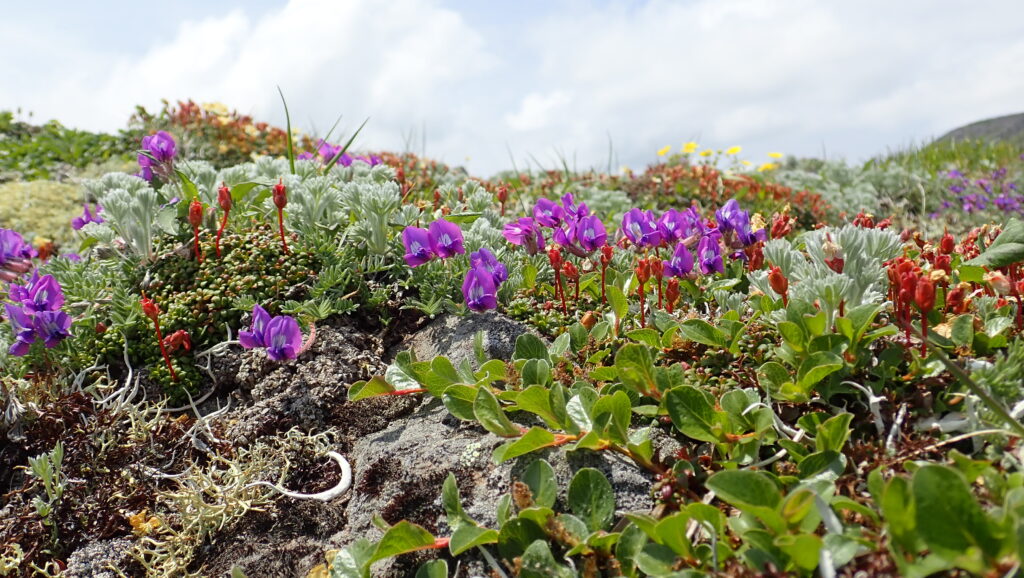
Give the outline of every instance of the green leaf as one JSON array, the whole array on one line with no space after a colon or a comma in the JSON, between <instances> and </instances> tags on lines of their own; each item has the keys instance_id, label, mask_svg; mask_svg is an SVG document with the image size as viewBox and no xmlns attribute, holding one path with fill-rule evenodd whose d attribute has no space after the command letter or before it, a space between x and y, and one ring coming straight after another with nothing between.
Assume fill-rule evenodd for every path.
<instances>
[{"instance_id":1,"label":"green leaf","mask_svg":"<svg viewBox=\"0 0 1024 578\"><path fill-rule=\"evenodd\" d=\"M635 573L630 571L636 564L636 559L642 550L644 545L648 543L648 537L639 527L634 524L629 524L621 534L614 551L615 557L620 563L626 576L635 576Z\"/></svg>"},{"instance_id":2,"label":"green leaf","mask_svg":"<svg viewBox=\"0 0 1024 578\"><path fill-rule=\"evenodd\" d=\"M490 432L501 437L517 437L522 435L519 427L512 423L502 409L496 396L486 387L480 387L477 391L473 406L474 417Z\"/></svg>"},{"instance_id":3,"label":"green leaf","mask_svg":"<svg viewBox=\"0 0 1024 578\"><path fill-rule=\"evenodd\" d=\"M463 379L448 358L444 356L437 356L430 363L431 370L434 375L440 379L452 384L463 383Z\"/></svg>"},{"instance_id":4,"label":"green leaf","mask_svg":"<svg viewBox=\"0 0 1024 578\"><path fill-rule=\"evenodd\" d=\"M616 355L614 364L619 378L623 384L637 392L643 394L656 389L653 374L653 357L649 348L645 345L629 343L620 348Z\"/></svg>"},{"instance_id":5,"label":"green leaf","mask_svg":"<svg viewBox=\"0 0 1024 578\"><path fill-rule=\"evenodd\" d=\"M445 509L448 525L454 529L468 523L475 526L465 513L461 504L461 500L456 480L454 474L450 472L445 481L442 488L442 504Z\"/></svg>"},{"instance_id":6,"label":"green leaf","mask_svg":"<svg viewBox=\"0 0 1024 578\"><path fill-rule=\"evenodd\" d=\"M523 518L512 518L502 525L499 533L498 548L500 556L507 560L522 556L526 549L536 540L544 540L548 537L541 527L534 521Z\"/></svg>"},{"instance_id":7,"label":"green leaf","mask_svg":"<svg viewBox=\"0 0 1024 578\"><path fill-rule=\"evenodd\" d=\"M373 543L365 538L359 538L347 547L337 552L331 565L330 572L331 578L369 578L369 567L371 563L371 557L376 547Z\"/></svg>"},{"instance_id":8,"label":"green leaf","mask_svg":"<svg viewBox=\"0 0 1024 578\"><path fill-rule=\"evenodd\" d=\"M951 328L951 339L954 344L959 347L971 347L974 337L974 315L970 314L965 314L956 317L950 322Z\"/></svg>"},{"instance_id":9,"label":"green leaf","mask_svg":"<svg viewBox=\"0 0 1024 578\"><path fill-rule=\"evenodd\" d=\"M720 437L717 432L715 411L713 401L708 393L691 386L681 386L670 390L665 394L664 399L665 406L676 428L681 432L691 438L699 441L718 442Z\"/></svg>"},{"instance_id":10,"label":"green leaf","mask_svg":"<svg viewBox=\"0 0 1024 578\"><path fill-rule=\"evenodd\" d=\"M587 344L588 340L589 334L585 326L580 322L576 322L568 328L568 333L570 337L570 345L573 352L578 352Z\"/></svg>"},{"instance_id":11,"label":"green leaf","mask_svg":"<svg viewBox=\"0 0 1024 578\"><path fill-rule=\"evenodd\" d=\"M449 548L452 555L456 556L472 548L485 544L497 543L499 539L499 532L496 530L478 527L474 525L465 524L458 527L453 533L449 544Z\"/></svg>"},{"instance_id":12,"label":"green leaf","mask_svg":"<svg viewBox=\"0 0 1024 578\"><path fill-rule=\"evenodd\" d=\"M807 572L818 568L820 551L823 544L818 536L810 534L778 536L775 541L775 545L786 554L797 567Z\"/></svg>"},{"instance_id":13,"label":"green leaf","mask_svg":"<svg viewBox=\"0 0 1024 578\"><path fill-rule=\"evenodd\" d=\"M993 533L993 525L971 493L970 488L960 473L944 465L929 464L923 466L914 473L911 484L916 507L916 523L918 534L933 551L945 551L955 554L963 553L972 546L979 547L991 561L999 554L1000 542Z\"/></svg>"},{"instance_id":14,"label":"green leaf","mask_svg":"<svg viewBox=\"0 0 1024 578\"><path fill-rule=\"evenodd\" d=\"M692 546L690 540L686 537L688 525L690 521L690 516L684 512L677 512L662 519L657 523L656 530L658 537L658 542L671 548L679 557L688 557L692 556Z\"/></svg>"},{"instance_id":15,"label":"green leaf","mask_svg":"<svg viewBox=\"0 0 1024 578\"><path fill-rule=\"evenodd\" d=\"M980 266L973 266L965 264L962 264L957 270L957 274L961 282L980 283L984 281L985 268Z\"/></svg>"},{"instance_id":16,"label":"green leaf","mask_svg":"<svg viewBox=\"0 0 1024 578\"><path fill-rule=\"evenodd\" d=\"M1024 260L1024 223L1015 217L1009 220L998 236L979 256L967 261L965 265L993 268L1001 268Z\"/></svg>"},{"instance_id":17,"label":"green leaf","mask_svg":"<svg viewBox=\"0 0 1024 578\"><path fill-rule=\"evenodd\" d=\"M843 412L827 420L818 427L815 439L816 447L818 451L830 451L841 452L850 434L851 430L849 426L853 418L853 414L848 412Z\"/></svg>"},{"instance_id":18,"label":"green leaf","mask_svg":"<svg viewBox=\"0 0 1024 578\"><path fill-rule=\"evenodd\" d=\"M246 195L255 188L259 186L269 186L265 183L251 182L245 182L234 185L236 186L230 188L230 194L233 204L237 204L241 202Z\"/></svg>"},{"instance_id":19,"label":"green leaf","mask_svg":"<svg viewBox=\"0 0 1024 578\"><path fill-rule=\"evenodd\" d=\"M546 345L542 339L537 336L530 333L523 333L517 338L514 352L513 359L536 359L549 360L548 350Z\"/></svg>"},{"instance_id":20,"label":"green leaf","mask_svg":"<svg viewBox=\"0 0 1024 578\"><path fill-rule=\"evenodd\" d=\"M777 329L782 336L786 343L796 351L799 352L803 351L807 340L804 331L798 324L788 321L782 321L777 324Z\"/></svg>"},{"instance_id":21,"label":"green leaf","mask_svg":"<svg viewBox=\"0 0 1024 578\"><path fill-rule=\"evenodd\" d=\"M574 476L568 488L567 499L568 506L573 513L585 522L591 531L606 530L614 518L615 501L614 492L610 483L602 472L593 468L581 468Z\"/></svg>"},{"instance_id":22,"label":"green leaf","mask_svg":"<svg viewBox=\"0 0 1024 578\"><path fill-rule=\"evenodd\" d=\"M477 393L477 388L458 384L450 386L446 389L441 397L443 403L448 411L457 418L463 421L474 421L476 418L474 411L474 403Z\"/></svg>"},{"instance_id":23,"label":"green leaf","mask_svg":"<svg viewBox=\"0 0 1024 578\"><path fill-rule=\"evenodd\" d=\"M618 372L616 368L611 366L605 366L592 369L589 374L590 380L595 383L605 381L615 381L618 377Z\"/></svg>"},{"instance_id":24,"label":"green leaf","mask_svg":"<svg viewBox=\"0 0 1024 578\"><path fill-rule=\"evenodd\" d=\"M391 527L380 540L374 553L370 560L371 564L376 561L406 553L420 550L433 545L435 541L435 537L422 527L404 520Z\"/></svg>"},{"instance_id":25,"label":"green leaf","mask_svg":"<svg viewBox=\"0 0 1024 578\"><path fill-rule=\"evenodd\" d=\"M697 342L711 347L722 348L727 348L729 344L728 336L724 332L705 321L700 319L688 319L679 325L679 331L685 339Z\"/></svg>"},{"instance_id":26,"label":"green leaf","mask_svg":"<svg viewBox=\"0 0 1024 578\"><path fill-rule=\"evenodd\" d=\"M888 530L894 541L906 552L916 553L917 549L916 514L916 509L909 481L905 477L895 476L884 487L880 496L874 495L888 526ZM881 481L880 474L876 480ZM871 473L874 475L877 470Z\"/></svg>"},{"instance_id":27,"label":"green leaf","mask_svg":"<svg viewBox=\"0 0 1024 578\"><path fill-rule=\"evenodd\" d=\"M448 578L448 566L446 561L442 559L436 559L427 562L421 566L416 573L415 578Z\"/></svg>"},{"instance_id":28,"label":"green leaf","mask_svg":"<svg viewBox=\"0 0 1024 578\"><path fill-rule=\"evenodd\" d=\"M545 386L551 381L551 370L549 362L544 359L530 359L526 361L521 370L521 379L523 385L538 385Z\"/></svg>"},{"instance_id":29,"label":"green leaf","mask_svg":"<svg viewBox=\"0 0 1024 578\"><path fill-rule=\"evenodd\" d=\"M812 315L804 315L802 320L807 332L811 338L825 334L827 319L824 311L820 311Z\"/></svg>"},{"instance_id":30,"label":"green leaf","mask_svg":"<svg viewBox=\"0 0 1024 578\"><path fill-rule=\"evenodd\" d=\"M523 475L522 481L530 488L534 503L542 507L553 508L558 495L558 487L554 470L547 461L540 459L530 464Z\"/></svg>"},{"instance_id":31,"label":"green leaf","mask_svg":"<svg viewBox=\"0 0 1024 578\"><path fill-rule=\"evenodd\" d=\"M546 540L540 539L530 544L522 555L522 568L518 574L519 578L573 578L577 575L569 568L560 564L556 561Z\"/></svg>"},{"instance_id":32,"label":"green leaf","mask_svg":"<svg viewBox=\"0 0 1024 578\"><path fill-rule=\"evenodd\" d=\"M628 429L631 419L631 402L625 391L619 390L613 394L600 397L592 410L593 419L596 427L602 427L601 435L618 444L623 445L629 443ZM609 417L602 423L602 418L605 414ZM603 425L598 426L599 422Z\"/></svg>"},{"instance_id":33,"label":"green leaf","mask_svg":"<svg viewBox=\"0 0 1024 578\"><path fill-rule=\"evenodd\" d=\"M674 551L669 547L653 542L645 545L642 549L636 556L636 563L638 568L648 576L664 577L673 576L676 572L676 563L677 557Z\"/></svg>"},{"instance_id":34,"label":"green leaf","mask_svg":"<svg viewBox=\"0 0 1024 578\"><path fill-rule=\"evenodd\" d=\"M758 380L759 385L773 397L778 397L778 393L782 391L785 386L792 383L791 376L788 370L783 366L777 362L769 361L760 366L757 372Z\"/></svg>"},{"instance_id":35,"label":"green leaf","mask_svg":"<svg viewBox=\"0 0 1024 578\"><path fill-rule=\"evenodd\" d=\"M362 381L354 383L350 388L348 392L349 401L355 401L366 398L385 394L394 391L394 388L389 384L380 376L375 376L368 381Z\"/></svg>"},{"instance_id":36,"label":"green leaf","mask_svg":"<svg viewBox=\"0 0 1024 578\"><path fill-rule=\"evenodd\" d=\"M516 400L516 409L526 411L534 414L542 418L548 426L553 429L559 429L561 425L560 420L553 410L550 401L550 390L540 385L531 385L517 395Z\"/></svg>"},{"instance_id":37,"label":"green leaf","mask_svg":"<svg viewBox=\"0 0 1024 578\"><path fill-rule=\"evenodd\" d=\"M445 215L445 219L451 222L459 224L471 224L479 218L482 213L478 212L464 212L462 213Z\"/></svg>"},{"instance_id":38,"label":"green leaf","mask_svg":"<svg viewBox=\"0 0 1024 578\"><path fill-rule=\"evenodd\" d=\"M277 86L285 112L286 118L286 126L287 156L289 163L290 172L292 175L296 174L295 163L295 152L291 128L290 115L286 100L280 86Z\"/></svg>"},{"instance_id":39,"label":"green leaf","mask_svg":"<svg viewBox=\"0 0 1024 578\"><path fill-rule=\"evenodd\" d=\"M395 390L416 389L423 387L419 380L413 375L409 373L402 367L396 364L392 364L387 367L384 378Z\"/></svg>"},{"instance_id":40,"label":"green leaf","mask_svg":"<svg viewBox=\"0 0 1024 578\"><path fill-rule=\"evenodd\" d=\"M837 451L831 450L825 450L809 454L800 461L797 467L800 477L806 479L828 470L834 478L838 478L843 472L846 466L846 460L845 456Z\"/></svg>"},{"instance_id":41,"label":"green leaf","mask_svg":"<svg viewBox=\"0 0 1024 578\"><path fill-rule=\"evenodd\" d=\"M660 348L661 344L659 333L653 329L647 328L633 330L627 333L626 337L655 349Z\"/></svg>"},{"instance_id":42,"label":"green leaf","mask_svg":"<svg viewBox=\"0 0 1024 578\"><path fill-rule=\"evenodd\" d=\"M714 491L720 498L741 509L745 506L776 508L781 500L781 494L775 483L765 475L759 472L750 470L724 470L714 474L708 478L706 484L708 488Z\"/></svg>"},{"instance_id":43,"label":"green leaf","mask_svg":"<svg viewBox=\"0 0 1024 578\"><path fill-rule=\"evenodd\" d=\"M561 356L570 350L571 342L571 338L568 332L564 332L556 338L548 349L549 358L556 358Z\"/></svg>"},{"instance_id":44,"label":"green leaf","mask_svg":"<svg viewBox=\"0 0 1024 578\"><path fill-rule=\"evenodd\" d=\"M554 444L555 438L553 433L543 428L533 426L527 432L517 439L506 443L496 448L493 455L493 459L499 463L503 462Z\"/></svg>"},{"instance_id":45,"label":"green leaf","mask_svg":"<svg viewBox=\"0 0 1024 578\"><path fill-rule=\"evenodd\" d=\"M829 375L843 368L845 363L842 358L835 354L830 352L816 352L807 357L801 364L798 371L796 384L803 390L807 392L811 391L816 384Z\"/></svg>"},{"instance_id":46,"label":"green leaf","mask_svg":"<svg viewBox=\"0 0 1024 578\"><path fill-rule=\"evenodd\" d=\"M621 322L627 316L629 308L627 299L622 290L615 286L609 284L606 288L606 295L613 314L617 322Z\"/></svg>"}]
</instances>

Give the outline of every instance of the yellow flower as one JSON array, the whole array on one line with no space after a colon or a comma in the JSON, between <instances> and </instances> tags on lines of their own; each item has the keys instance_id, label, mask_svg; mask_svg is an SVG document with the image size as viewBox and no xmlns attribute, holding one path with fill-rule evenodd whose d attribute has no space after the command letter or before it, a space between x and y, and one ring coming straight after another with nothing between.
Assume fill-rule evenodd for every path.
<instances>
[{"instance_id":1,"label":"yellow flower","mask_svg":"<svg viewBox=\"0 0 1024 578\"><path fill-rule=\"evenodd\" d=\"M774 170L779 166L774 163L769 163L765 163L759 166L757 169L758 172L764 172Z\"/></svg>"},{"instance_id":2,"label":"yellow flower","mask_svg":"<svg viewBox=\"0 0 1024 578\"><path fill-rule=\"evenodd\" d=\"M742 147L737 145L737 146L730 147L730 148L726 150L726 154L733 155L737 154L742 151Z\"/></svg>"},{"instance_id":3,"label":"yellow flower","mask_svg":"<svg viewBox=\"0 0 1024 578\"><path fill-rule=\"evenodd\" d=\"M707 157L712 155L714 151L711 149L705 149L698 154L703 157Z\"/></svg>"},{"instance_id":4,"label":"yellow flower","mask_svg":"<svg viewBox=\"0 0 1024 578\"><path fill-rule=\"evenodd\" d=\"M769 158L778 159L782 158L784 156L783 153L777 152L769 152L767 155Z\"/></svg>"},{"instance_id":5,"label":"yellow flower","mask_svg":"<svg viewBox=\"0 0 1024 578\"><path fill-rule=\"evenodd\" d=\"M129 517L129 522L136 534L144 536L153 532L159 528L162 524L161 520L155 516L151 516L147 521L146 516L147 512L145 509Z\"/></svg>"},{"instance_id":6,"label":"yellow flower","mask_svg":"<svg viewBox=\"0 0 1024 578\"><path fill-rule=\"evenodd\" d=\"M220 116L224 116L229 114L228 108L223 103L217 102L211 103L204 103L200 105L201 109L209 113Z\"/></svg>"},{"instance_id":7,"label":"yellow flower","mask_svg":"<svg viewBox=\"0 0 1024 578\"><path fill-rule=\"evenodd\" d=\"M751 161L747 160L743 160L742 159L741 164L745 166L750 166L752 165Z\"/></svg>"},{"instance_id":8,"label":"yellow flower","mask_svg":"<svg viewBox=\"0 0 1024 578\"><path fill-rule=\"evenodd\" d=\"M671 146L670 145L666 145L657 151L657 155L660 156L664 156L668 154L671 150Z\"/></svg>"},{"instance_id":9,"label":"yellow flower","mask_svg":"<svg viewBox=\"0 0 1024 578\"><path fill-rule=\"evenodd\" d=\"M698 143L692 141L684 144L681 151L685 154L690 154L696 151L698 147Z\"/></svg>"},{"instance_id":10,"label":"yellow flower","mask_svg":"<svg viewBox=\"0 0 1024 578\"><path fill-rule=\"evenodd\" d=\"M629 173L631 172L631 168L627 166L623 165L624 166L620 167L620 173Z\"/></svg>"}]
</instances>

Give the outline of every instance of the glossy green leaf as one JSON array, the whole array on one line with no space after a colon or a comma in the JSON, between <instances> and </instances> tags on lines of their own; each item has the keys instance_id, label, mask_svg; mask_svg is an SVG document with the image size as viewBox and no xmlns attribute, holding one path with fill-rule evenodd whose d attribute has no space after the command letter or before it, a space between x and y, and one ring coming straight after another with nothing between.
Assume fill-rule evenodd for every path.
<instances>
[{"instance_id":1,"label":"glossy green leaf","mask_svg":"<svg viewBox=\"0 0 1024 578\"><path fill-rule=\"evenodd\" d=\"M451 385L446 389L441 397L443 403L448 411L457 418L463 421L473 421L477 419L474 412L474 403L477 393L477 388L464 385Z\"/></svg>"},{"instance_id":2,"label":"glossy green leaf","mask_svg":"<svg viewBox=\"0 0 1024 578\"><path fill-rule=\"evenodd\" d=\"M603 530L609 527L614 517L615 501L614 492L610 483L602 472L593 468L582 468L577 471L569 485L567 496L567 501L570 511L585 522L591 531Z\"/></svg>"},{"instance_id":3,"label":"glossy green leaf","mask_svg":"<svg viewBox=\"0 0 1024 578\"><path fill-rule=\"evenodd\" d=\"M810 391L816 384L829 375L843 368L844 364L843 359L834 353L826 352L816 352L807 357L801 364L798 370L796 383L803 391Z\"/></svg>"},{"instance_id":4,"label":"glossy green leaf","mask_svg":"<svg viewBox=\"0 0 1024 578\"><path fill-rule=\"evenodd\" d=\"M912 479L912 491L916 507L916 525L919 536L935 551L943 550L952 553L961 553L972 547L979 547L991 560L999 554L1000 543L995 534L993 525L972 494L967 483L959 472L943 465L927 464L915 472Z\"/></svg>"},{"instance_id":5,"label":"glossy green leaf","mask_svg":"<svg viewBox=\"0 0 1024 578\"><path fill-rule=\"evenodd\" d=\"M803 329L795 323L788 321L782 321L777 324L777 329L782 336L786 343L796 351L803 352L807 339Z\"/></svg>"},{"instance_id":6,"label":"glossy green leaf","mask_svg":"<svg viewBox=\"0 0 1024 578\"><path fill-rule=\"evenodd\" d=\"M446 513L447 523L451 528L456 529L465 524L475 525L466 515L462 506L456 479L453 473L450 472L442 486L442 505Z\"/></svg>"},{"instance_id":7,"label":"glossy green leaf","mask_svg":"<svg viewBox=\"0 0 1024 578\"><path fill-rule=\"evenodd\" d=\"M643 345L630 343L620 348L615 357L615 367L619 380L628 387L639 393L650 391L656 389L653 374L653 357L649 348Z\"/></svg>"},{"instance_id":8,"label":"glossy green leaf","mask_svg":"<svg viewBox=\"0 0 1024 578\"><path fill-rule=\"evenodd\" d=\"M701 319L688 319L679 325L679 332L683 338L712 347L721 348L727 348L729 344L728 336L724 332Z\"/></svg>"},{"instance_id":9,"label":"glossy green leaf","mask_svg":"<svg viewBox=\"0 0 1024 578\"><path fill-rule=\"evenodd\" d=\"M376 545L365 538L358 538L355 542L336 553L330 568L330 578L370 578L369 568Z\"/></svg>"},{"instance_id":10,"label":"glossy green leaf","mask_svg":"<svg viewBox=\"0 0 1024 578\"><path fill-rule=\"evenodd\" d=\"M546 540L537 540L528 546L522 557L522 568L518 574L519 578L575 578L577 574L567 566L557 563Z\"/></svg>"},{"instance_id":11,"label":"glossy green leaf","mask_svg":"<svg viewBox=\"0 0 1024 578\"><path fill-rule=\"evenodd\" d=\"M464 524L459 527L453 532L449 545L449 550L453 556L457 556L462 553L480 545L496 543L499 539L499 532L496 530L478 527L474 525Z\"/></svg>"},{"instance_id":12,"label":"glossy green leaf","mask_svg":"<svg viewBox=\"0 0 1024 578\"><path fill-rule=\"evenodd\" d=\"M991 269L1001 268L1024 260L1024 222L1014 217L1008 221L994 241L978 256L966 262L965 265L987 267Z\"/></svg>"},{"instance_id":13,"label":"glossy green leaf","mask_svg":"<svg viewBox=\"0 0 1024 578\"><path fill-rule=\"evenodd\" d=\"M384 535L379 542L370 561L373 562L398 555L423 549L434 544L435 538L432 534L422 527L403 520L390 528Z\"/></svg>"},{"instance_id":14,"label":"glossy green leaf","mask_svg":"<svg viewBox=\"0 0 1024 578\"><path fill-rule=\"evenodd\" d=\"M521 556L532 543L537 540L545 540L547 536L543 529L534 521L523 518L513 518L502 524L499 532L498 549L502 558L509 560Z\"/></svg>"},{"instance_id":15,"label":"glossy green leaf","mask_svg":"<svg viewBox=\"0 0 1024 578\"><path fill-rule=\"evenodd\" d=\"M501 437L517 437L521 435L520 427L511 422L501 407L497 398L487 387L480 387L477 391L473 406L474 417L490 432Z\"/></svg>"},{"instance_id":16,"label":"glossy green leaf","mask_svg":"<svg viewBox=\"0 0 1024 578\"><path fill-rule=\"evenodd\" d=\"M522 333L516 340L513 359L536 359L549 360L549 358L547 346L541 338L531 333Z\"/></svg>"},{"instance_id":17,"label":"glossy green leaf","mask_svg":"<svg viewBox=\"0 0 1024 578\"><path fill-rule=\"evenodd\" d=\"M546 460L540 459L530 464L524 472L522 480L530 489L535 503L542 507L553 508L558 495L558 486L552 466Z\"/></svg>"},{"instance_id":18,"label":"glossy green leaf","mask_svg":"<svg viewBox=\"0 0 1024 578\"><path fill-rule=\"evenodd\" d=\"M828 419L818 426L815 441L816 447L818 451L830 451L841 452L851 432L850 425L854 417L852 413L847 412L843 412Z\"/></svg>"},{"instance_id":19,"label":"glossy green leaf","mask_svg":"<svg viewBox=\"0 0 1024 578\"><path fill-rule=\"evenodd\" d=\"M801 534L797 535L787 535L778 537L775 541L775 545L786 554L797 567L805 571L810 571L818 568L820 552L823 544L818 536L811 534Z\"/></svg>"},{"instance_id":20,"label":"glossy green leaf","mask_svg":"<svg viewBox=\"0 0 1024 578\"><path fill-rule=\"evenodd\" d=\"M664 398L664 404L676 428L682 433L695 440L711 442L718 442L719 438L713 402L708 393L691 386L681 386L668 391Z\"/></svg>"},{"instance_id":21,"label":"glossy green leaf","mask_svg":"<svg viewBox=\"0 0 1024 578\"><path fill-rule=\"evenodd\" d=\"M526 361L521 370L521 378L523 385L538 385L545 386L551 381L551 367L549 363L546 359L530 359Z\"/></svg>"},{"instance_id":22,"label":"glossy green leaf","mask_svg":"<svg viewBox=\"0 0 1024 578\"><path fill-rule=\"evenodd\" d=\"M493 459L498 463L512 459L554 444L555 440L554 434L548 430L533 425L527 432L517 439L507 442L496 448L493 455Z\"/></svg>"},{"instance_id":23,"label":"glossy green leaf","mask_svg":"<svg viewBox=\"0 0 1024 578\"><path fill-rule=\"evenodd\" d=\"M975 335L974 326L975 317L971 314L966 314L955 317L950 323L951 329L950 339L957 347L971 347Z\"/></svg>"},{"instance_id":24,"label":"glossy green leaf","mask_svg":"<svg viewBox=\"0 0 1024 578\"><path fill-rule=\"evenodd\" d=\"M436 559L424 563L417 571L415 578L448 578L448 566L447 561L440 559Z\"/></svg>"},{"instance_id":25,"label":"glossy green leaf","mask_svg":"<svg viewBox=\"0 0 1024 578\"><path fill-rule=\"evenodd\" d=\"M650 328L643 328L631 331L626 334L626 337L652 348L657 349L661 347L660 333Z\"/></svg>"},{"instance_id":26,"label":"glossy green leaf","mask_svg":"<svg viewBox=\"0 0 1024 578\"><path fill-rule=\"evenodd\" d=\"M628 301L622 290L613 285L609 284L606 288L606 295L613 314L616 320L620 322L626 318L629 310Z\"/></svg>"},{"instance_id":27,"label":"glossy green leaf","mask_svg":"<svg viewBox=\"0 0 1024 578\"><path fill-rule=\"evenodd\" d=\"M362 381L354 383L350 388L348 392L348 397L350 401L355 401L366 398L386 394L395 390L382 376L376 376L367 381Z\"/></svg>"},{"instance_id":28,"label":"glossy green leaf","mask_svg":"<svg viewBox=\"0 0 1024 578\"><path fill-rule=\"evenodd\" d=\"M714 474L708 478L706 485L724 500L737 507L754 506L774 509L781 502L781 495L780 491L773 481L760 472L749 470L724 470Z\"/></svg>"},{"instance_id":29,"label":"glossy green leaf","mask_svg":"<svg viewBox=\"0 0 1024 578\"><path fill-rule=\"evenodd\" d=\"M559 418L553 410L550 401L551 391L547 388L540 385L531 385L517 395L516 400L516 408L525 411L532 413L542 418L549 427L555 429L560 428L561 424Z\"/></svg>"}]
</instances>

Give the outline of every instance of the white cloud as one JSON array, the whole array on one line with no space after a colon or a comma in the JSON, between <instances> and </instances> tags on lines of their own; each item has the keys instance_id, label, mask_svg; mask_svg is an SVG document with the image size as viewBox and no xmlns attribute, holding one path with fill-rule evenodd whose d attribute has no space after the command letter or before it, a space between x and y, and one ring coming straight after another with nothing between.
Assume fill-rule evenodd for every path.
<instances>
[{"instance_id":1,"label":"white cloud","mask_svg":"<svg viewBox=\"0 0 1024 578\"><path fill-rule=\"evenodd\" d=\"M538 93L529 93L522 100L519 110L513 114L505 114L505 120L508 127L516 131L531 131L545 128L549 125L552 115L559 112L572 102L572 98L565 92L558 90L546 94Z\"/></svg>"},{"instance_id":2,"label":"white cloud","mask_svg":"<svg viewBox=\"0 0 1024 578\"><path fill-rule=\"evenodd\" d=\"M609 139L619 162L642 167L659 147L697 138L713 148L741 144L752 158L769 151L863 157L940 133L961 123L1020 111L1024 84L1024 38L1018 34L1024 7L1016 0L996 0L968 5L956 0L865 1L854 3L816 2L812 0L711 0L634 2L583 0L544 3L527 18L500 13L517 8L490 3L453 8L443 0L293 0L257 15L242 9L212 17L181 20L175 33L162 33L146 47L118 52L89 45L90 34L65 34L35 25L30 36L15 22L0 22L0 54L19 57L2 65L19 80L0 84L0 108L24 107L76 127L111 130L121 127L137 103L156 109L161 98L221 101L248 114L281 124L283 115L275 86L283 87L296 125L325 131L341 113L347 131L371 117L356 146L401 149L411 130L426 138L426 154L457 164L472 156L469 169L485 175L518 161L535 158L554 165L560 157L584 166L607 166ZM95 34L118 35L116 18Z\"/></svg>"}]
</instances>

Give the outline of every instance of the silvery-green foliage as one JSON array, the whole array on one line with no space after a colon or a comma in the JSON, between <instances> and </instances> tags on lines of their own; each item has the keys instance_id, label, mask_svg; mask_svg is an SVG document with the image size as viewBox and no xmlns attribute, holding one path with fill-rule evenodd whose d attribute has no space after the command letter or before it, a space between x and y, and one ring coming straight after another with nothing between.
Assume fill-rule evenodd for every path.
<instances>
[{"instance_id":1,"label":"silvery-green foliage","mask_svg":"<svg viewBox=\"0 0 1024 578\"><path fill-rule=\"evenodd\" d=\"M502 234L502 230L496 227L489 221L483 218L478 218L467 229L463 226L464 238L464 242L467 253L479 250L481 248L486 248L492 251L499 259L505 254L507 244Z\"/></svg>"},{"instance_id":2,"label":"silvery-green foliage","mask_svg":"<svg viewBox=\"0 0 1024 578\"><path fill-rule=\"evenodd\" d=\"M112 228L125 242L130 252L146 260L152 259L152 240L157 227L167 232L174 232L176 228L176 211L173 205L161 208L161 200L157 192L147 186L133 193L121 188L109 190L98 199L104 208L105 224Z\"/></svg>"},{"instance_id":3,"label":"silvery-green foliage","mask_svg":"<svg viewBox=\"0 0 1024 578\"><path fill-rule=\"evenodd\" d=\"M574 191L574 197L577 203L584 202L593 213L603 219L623 214L633 207L634 203L625 192L618 190L609 190L596 187L581 187Z\"/></svg>"},{"instance_id":4,"label":"silvery-green foliage","mask_svg":"<svg viewBox=\"0 0 1024 578\"><path fill-rule=\"evenodd\" d=\"M217 189L220 185L218 178L218 172L209 162L200 160L190 160L177 163L174 167L187 177L198 189L201 201L206 205L215 205L217 201Z\"/></svg>"},{"instance_id":5,"label":"silvery-green foliage","mask_svg":"<svg viewBox=\"0 0 1024 578\"><path fill-rule=\"evenodd\" d=\"M279 177L290 174L288 159L276 157L261 156L256 158L252 168L253 172L251 176L255 179L266 179L276 182ZM301 169L306 170L308 166L315 174L315 163L308 161L296 161L296 168L297 172Z\"/></svg>"},{"instance_id":6,"label":"silvery-green foliage","mask_svg":"<svg viewBox=\"0 0 1024 578\"><path fill-rule=\"evenodd\" d=\"M225 183L230 188L241 183L253 181L256 175L254 169L254 163L245 163L239 165L223 168L217 175L215 181L219 187L221 183Z\"/></svg>"},{"instance_id":7,"label":"silvery-green foliage","mask_svg":"<svg viewBox=\"0 0 1024 578\"><path fill-rule=\"evenodd\" d=\"M313 229L318 228L333 230L346 222L341 193L331 178L320 176L313 176L305 180L289 179L289 183L295 183L288 189L288 204L287 208L289 225L305 236L311 234Z\"/></svg>"},{"instance_id":8,"label":"silvery-green foliage","mask_svg":"<svg viewBox=\"0 0 1024 578\"><path fill-rule=\"evenodd\" d=\"M403 204L393 217L393 224L402 228L415 225L422 217L422 212L417 206L410 204Z\"/></svg>"},{"instance_id":9,"label":"silvery-green foliage","mask_svg":"<svg viewBox=\"0 0 1024 578\"><path fill-rule=\"evenodd\" d=\"M851 308L866 303L878 303L885 299L888 288L888 279L883 263L899 255L902 245L898 236L889 230L869 229L847 225L841 228L826 227L822 229L805 233L794 242L806 252L797 251L787 240L770 240L764 247L765 259L771 264L778 266L789 282L789 298L816 304L827 313L829 325L837 314L840 302ZM837 273L826 264L825 243L829 237L839 251L838 255L844 259L843 273ZM771 296L765 274L751 275L747 277L756 288Z\"/></svg>"},{"instance_id":10,"label":"silvery-green foliage","mask_svg":"<svg viewBox=\"0 0 1024 578\"><path fill-rule=\"evenodd\" d=\"M116 189L122 189L126 191L130 194L135 194L142 190L151 188L148 182L140 178L135 176L117 172L104 174L100 179L90 179L83 181L82 186L86 190L88 198L97 199L101 198L106 192Z\"/></svg>"},{"instance_id":11,"label":"silvery-green foliage","mask_svg":"<svg viewBox=\"0 0 1024 578\"><path fill-rule=\"evenodd\" d=\"M493 206L494 202L494 196L476 181L470 180L463 185L463 195L464 201L469 211L474 212L482 212Z\"/></svg>"},{"instance_id":12,"label":"silvery-green foliage","mask_svg":"<svg viewBox=\"0 0 1024 578\"><path fill-rule=\"evenodd\" d=\"M401 206L401 195L399 186L393 181L380 182L346 182L341 189L341 203L344 211L348 213L351 224L348 233L350 239L361 241L372 255L386 255L389 250L390 240L393 236L390 224L395 214Z\"/></svg>"},{"instance_id":13,"label":"silvery-green foliage","mask_svg":"<svg viewBox=\"0 0 1024 578\"><path fill-rule=\"evenodd\" d=\"M748 307L746 295L740 292L736 292L722 289L712 291L712 297L719 306L719 312L723 313L726 311L737 311L743 314Z\"/></svg>"}]
</instances>

